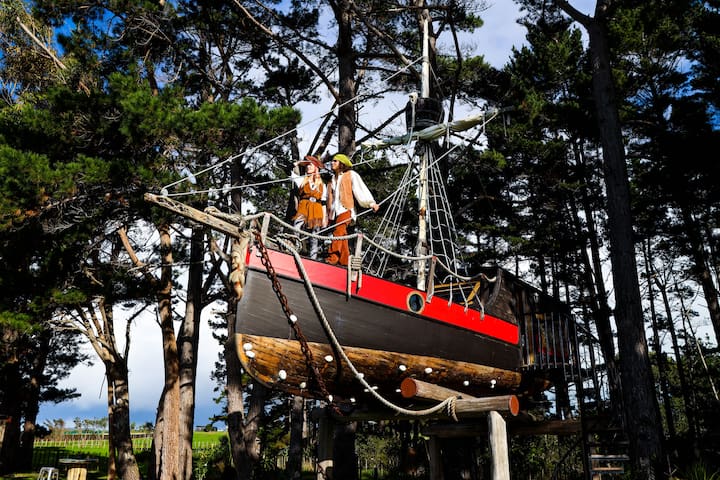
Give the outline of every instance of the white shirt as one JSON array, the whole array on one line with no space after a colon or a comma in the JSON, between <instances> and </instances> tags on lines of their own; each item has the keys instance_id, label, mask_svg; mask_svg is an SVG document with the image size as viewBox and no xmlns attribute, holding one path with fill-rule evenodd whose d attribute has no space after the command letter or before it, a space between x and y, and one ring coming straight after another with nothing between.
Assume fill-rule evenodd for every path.
<instances>
[{"instance_id":1,"label":"white shirt","mask_svg":"<svg viewBox=\"0 0 720 480\"><path fill-rule=\"evenodd\" d=\"M338 186L342 184L341 180L342 176L347 174L351 175L352 190L355 198L355 202L361 206L367 208L371 207L372 204L376 203L372 194L358 173L353 170L348 170L335 177L333 175L332 182L333 193L332 218L335 218L348 210L341 204L341 193ZM351 219L356 220L356 212L354 208L351 211Z\"/></svg>"}]
</instances>

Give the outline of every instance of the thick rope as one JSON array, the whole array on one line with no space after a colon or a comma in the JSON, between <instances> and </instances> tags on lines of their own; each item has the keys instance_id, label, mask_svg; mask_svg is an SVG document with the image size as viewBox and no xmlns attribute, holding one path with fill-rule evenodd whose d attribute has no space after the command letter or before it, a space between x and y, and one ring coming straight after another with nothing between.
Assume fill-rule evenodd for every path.
<instances>
[{"instance_id":1,"label":"thick rope","mask_svg":"<svg viewBox=\"0 0 720 480\"><path fill-rule=\"evenodd\" d=\"M409 410L395 404L386 399L382 396L364 379L364 375L358 371L345 353L343 347L337 339L333 331L315 294L314 289L302 262L302 258L298 252L285 240L278 238L278 243L288 250L294 257L298 272L301 276L306 288L310 300L327 335L329 340L341 357L343 361L347 364L355 377L374 397L384 405L399 413L411 416L427 416L445 409L449 415L457 421L455 414L455 405L456 397L450 397L433 407L422 410Z\"/></svg>"}]
</instances>

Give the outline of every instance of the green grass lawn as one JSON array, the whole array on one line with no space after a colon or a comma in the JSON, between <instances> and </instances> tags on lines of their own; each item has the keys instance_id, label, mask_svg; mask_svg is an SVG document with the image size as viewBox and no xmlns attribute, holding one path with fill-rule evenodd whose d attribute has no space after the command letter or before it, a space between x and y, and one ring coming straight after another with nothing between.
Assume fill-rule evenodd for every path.
<instances>
[{"instance_id":1,"label":"green grass lawn","mask_svg":"<svg viewBox=\"0 0 720 480\"><path fill-rule=\"evenodd\" d=\"M0 477L0 480L36 480L41 466L58 466L59 458L83 458L87 457L99 459L97 468L88 470L87 480L106 480L108 449L106 441L89 445L85 442L77 441L75 442L63 442L61 446L53 444L53 446L42 446L41 442L37 443L34 449L33 472L20 472ZM220 443L220 439L227 436L226 432L198 432L193 433L193 447L195 451L200 451L205 448L209 448ZM142 472L145 467L143 459L148 454L151 441L151 437L133 440L134 449ZM61 479L65 478L63 467L59 467Z\"/></svg>"}]
</instances>

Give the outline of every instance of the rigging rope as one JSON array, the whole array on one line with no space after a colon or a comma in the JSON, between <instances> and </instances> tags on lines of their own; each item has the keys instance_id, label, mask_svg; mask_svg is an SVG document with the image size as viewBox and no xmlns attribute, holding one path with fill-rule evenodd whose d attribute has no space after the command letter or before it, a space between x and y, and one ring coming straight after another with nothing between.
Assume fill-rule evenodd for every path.
<instances>
[{"instance_id":1,"label":"rigging rope","mask_svg":"<svg viewBox=\"0 0 720 480\"><path fill-rule=\"evenodd\" d=\"M166 196L169 196L168 189L198 176L219 168L227 164L244 155L252 156L255 151L297 131L298 129L311 124L320 119L324 118L336 108L340 108L360 98L361 94L357 94L344 102L333 107L333 109L321 114L302 124L276 136L260 144L233 155L218 163L205 168L197 172L192 172L188 175L176 181L170 183L161 188L161 193ZM203 191L196 191L177 193L173 194L174 196L193 195L200 193L212 193L218 191L231 191L238 188L246 188L249 186L230 186L226 188L216 189L210 189ZM404 72L419 62L423 60L422 55L415 60L392 74L385 81L391 80L394 77Z\"/></svg>"}]
</instances>

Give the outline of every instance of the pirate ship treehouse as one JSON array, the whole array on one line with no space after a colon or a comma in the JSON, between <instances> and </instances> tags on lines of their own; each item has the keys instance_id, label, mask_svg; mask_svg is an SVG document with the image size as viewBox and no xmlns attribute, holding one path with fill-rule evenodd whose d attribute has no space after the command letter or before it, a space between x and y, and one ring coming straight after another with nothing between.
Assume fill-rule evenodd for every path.
<instances>
[{"instance_id":1,"label":"pirate ship treehouse","mask_svg":"<svg viewBox=\"0 0 720 480\"><path fill-rule=\"evenodd\" d=\"M189 207L178 205L166 197L147 196L152 201L245 240L234 254L237 264L232 276L243 296L237 305L235 339L238 355L246 372L271 388L311 398L359 404L403 401L401 384L409 378L473 397L516 395L522 399L549 388L559 372L575 368L577 356L574 323L566 307L499 267L486 267L468 275L464 270L440 165L452 151L440 149L435 140L449 132L465 130L490 120L496 111L483 112L460 121L444 123L441 103L429 98L425 84L421 96L413 95L406 109L408 134L362 145L365 153L394 145L415 143L414 154L396 191L383 201L384 216L373 235L354 234L355 252L346 268L303 257L286 233L308 237L269 212L249 218L251 236L207 213L188 214ZM398 224L409 197L417 200L418 221L413 234L418 241L412 253L394 251L399 235L407 235L407 227ZM413 275L389 274L388 264L404 264ZM403 278L413 278L413 284L406 284Z\"/></svg>"}]
</instances>

